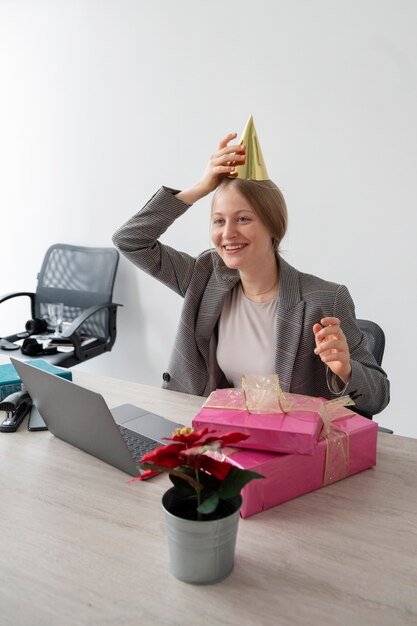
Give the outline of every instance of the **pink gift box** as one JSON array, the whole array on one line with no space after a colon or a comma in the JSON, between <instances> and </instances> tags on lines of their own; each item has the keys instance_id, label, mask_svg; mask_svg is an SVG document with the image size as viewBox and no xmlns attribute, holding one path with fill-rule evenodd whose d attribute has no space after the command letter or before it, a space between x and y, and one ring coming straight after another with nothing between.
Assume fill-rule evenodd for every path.
<instances>
[{"instance_id":1,"label":"pink gift box","mask_svg":"<svg viewBox=\"0 0 417 626\"><path fill-rule=\"evenodd\" d=\"M345 406L354 404L350 397L346 396L329 401L323 398L288 393L284 395L279 387L278 377L274 375L263 376L251 375L243 378L243 388L218 389L212 392L202 408L193 420L193 427L197 430L206 427L221 433L236 431L246 434L249 438L235 446L241 448L284 453L313 454L319 439L330 432L330 423L353 413Z\"/></svg>"},{"instance_id":2,"label":"pink gift box","mask_svg":"<svg viewBox=\"0 0 417 626\"><path fill-rule=\"evenodd\" d=\"M315 450L323 424L321 417L318 413L309 411L292 411L286 414L280 413L249 413L248 411L203 407L193 420L192 425L197 430L207 427L221 433L236 431L249 435L249 439L238 444L239 448L253 449L271 452L294 453L311 455Z\"/></svg>"},{"instance_id":3,"label":"pink gift box","mask_svg":"<svg viewBox=\"0 0 417 626\"><path fill-rule=\"evenodd\" d=\"M319 441L313 455L284 454L276 454L252 450L236 450L229 448L227 452L227 460L238 467L261 473L265 478L251 481L242 489L243 503L240 515L245 518L321 487L374 466L376 462L376 449L378 424L356 414L349 418L336 421L337 431L344 431L346 436L339 432L340 439L332 444L323 439ZM341 465L336 458L341 439L347 456L345 466L341 472ZM333 449L335 464L330 472L326 460L332 445L336 445ZM335 428L330 435L331 441Z\"/></svg>"}]
</instances>

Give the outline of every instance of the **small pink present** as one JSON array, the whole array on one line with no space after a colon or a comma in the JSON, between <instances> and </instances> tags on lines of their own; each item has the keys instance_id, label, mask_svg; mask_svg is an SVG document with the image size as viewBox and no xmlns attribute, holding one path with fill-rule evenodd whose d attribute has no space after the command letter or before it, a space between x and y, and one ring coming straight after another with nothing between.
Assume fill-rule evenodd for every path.
<instances>
[{"instance_id":1,"label":"small pink present","mask_svg":"<svg viewBox=\"0 0 417 626\"><path fill-rule=\"evenodd\" d=\"M320 438L329 432L332 421L354 414L344 407L354 403L349 397L328 401L326 399L281 392L277 375L263 376L243 376L242 389L218 389L211 394L200 411L193 420L193 426L196 430L206 427L224 433L234 429L248 435L250 439L239 443L239 447L271 452L313 454Z\"/></svg>"},{"instance_id":2,"label":"small pink present","mask_svg":"<svg viewBox=\"0 0 417 626\"><path fill-rule=\"evenodd\" d=\"M329 434L320 440L313 455L283 454L276 454L252 450L242 450L229 448L222 457L235 466L258 472L266 478L251 482L242 489L243 504L241 510L241 516L245 518L261 511L265 510L371 467L376 464L377 423L353 413L349 418L339 420L333 423Z\"/></svg>"}]
</instances>

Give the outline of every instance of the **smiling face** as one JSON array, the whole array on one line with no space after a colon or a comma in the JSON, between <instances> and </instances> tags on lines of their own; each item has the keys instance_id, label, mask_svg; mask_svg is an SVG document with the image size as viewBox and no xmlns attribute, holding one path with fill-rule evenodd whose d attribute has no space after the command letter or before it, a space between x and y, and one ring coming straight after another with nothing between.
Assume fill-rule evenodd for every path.
<instances>
[{"instance_id":1,"label":"smiling face","mask_svg":"<svg viewBox=\"0 0 417 626\"><path fill-rule=\"evenodd\" d=\"M211 230L211 235L214 246L227 267L245 272L255 272L265 267L265 263L270 263L271 259L275 259L275 253L272 243L272 236L255 212L248 200L230 184L216 194L213 205L211 219L212 223Z\"/></svg>"}]
</instances>

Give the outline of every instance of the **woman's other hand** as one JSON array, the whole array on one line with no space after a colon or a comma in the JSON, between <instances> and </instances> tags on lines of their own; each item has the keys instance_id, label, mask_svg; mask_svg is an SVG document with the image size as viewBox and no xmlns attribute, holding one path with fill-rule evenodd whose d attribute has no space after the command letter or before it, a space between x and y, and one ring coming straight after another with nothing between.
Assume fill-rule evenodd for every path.
<instances>
[{"instance_id":1,"label":"woman's other hand","mask_svg":"<svg viewBox=\"0 0 417 626\"><path fill-rule=\"evenodd\" d=\"M350 353L346 338L341 328L339 319L335 317L327 317L320 320L320 323L314 324L313 329L315 337L316 347L314 351L329 368L335 374L346 384L350 381L352 370L350 360Z\"/></svg>"},{"instance_id":2,"label":"woman's other hand","mask_svg":"<svg viewBox=\"0 0 417 626\"><path fill-rule=\"evenodd\" d=\"M236 138L237 133L230 133L219 142L217 151L210 157L209 161L202 177L198 183L192 187L177 194L177 198L188 204L192 204L203 197L215 190L223 178L237 175L235 167L244 164L246 159L246 146L239 144L228 145L230 141Z\"/></svg>"}]
</instances>

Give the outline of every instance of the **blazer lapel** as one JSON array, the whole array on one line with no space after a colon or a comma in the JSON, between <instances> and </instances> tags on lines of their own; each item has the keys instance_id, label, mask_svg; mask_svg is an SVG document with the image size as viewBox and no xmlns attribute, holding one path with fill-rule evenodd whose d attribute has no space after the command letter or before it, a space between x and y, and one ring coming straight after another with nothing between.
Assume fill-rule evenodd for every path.
<instances>
[{"instance_id":1,"label":"blazer lapel","mask_svg":"<svg viewBox=\"0 0 417 626\"><path fill-rule=\"evenodd\" d=\"M291 383L293 368L299 345L304 319L305 302L301 298L299 285L298 272L279 256L278 258L280 269L279 297L277 309L276 348L276 353L275 370L279 377L281 387L283 391L289 392Z\"/></svg>"},{"instance_id":2,"label":"blazer lapel","mask_svg":"<svg viewBox=\"0 0 417 626\"><path fill-rule=\"evenodd\" d=\"M204 354L204 347L210 339L214 330L222 309L223 304L226 297L230 290L239 282L240 278L238 272L235 272L233 276L228 277L228 280L219 280L215 272L211 276L205 289L201 301L195 327L195 334L198 347Z\"/></svg>"}]
</instances>

